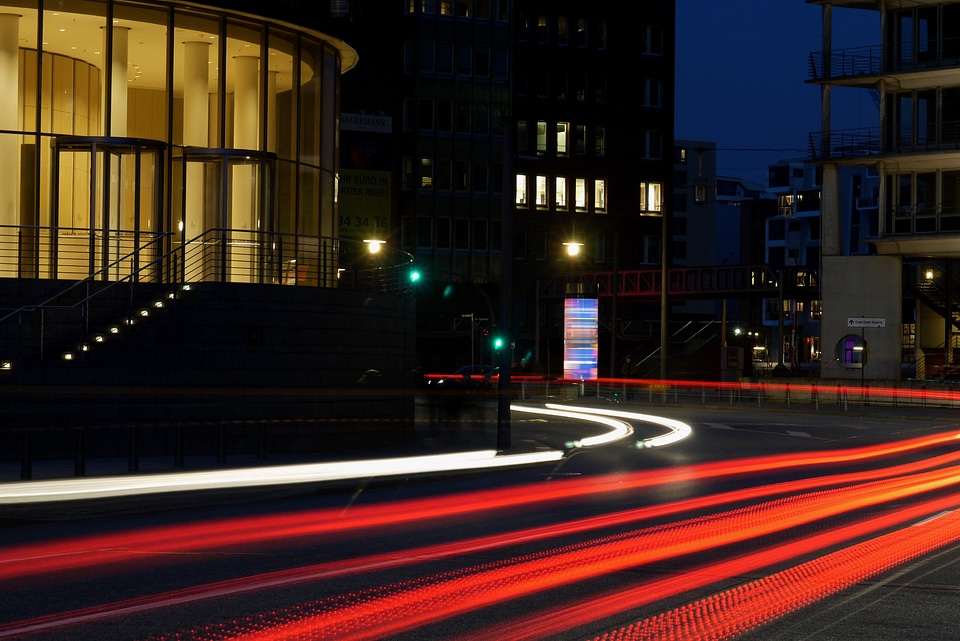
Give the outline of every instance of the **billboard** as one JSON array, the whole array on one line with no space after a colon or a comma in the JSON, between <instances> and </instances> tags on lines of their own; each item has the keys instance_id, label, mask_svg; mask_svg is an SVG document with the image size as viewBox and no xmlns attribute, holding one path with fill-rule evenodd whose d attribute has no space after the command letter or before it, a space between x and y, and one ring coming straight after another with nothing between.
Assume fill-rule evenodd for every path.
<instances>
[{"instance_id":1,"label":"billboard","mask_svg":"<svg viewBox=\"0 0 960 641\"><path fill-rule=\"evenodd\" d=\"M564 302L564 378L570 379L593 380L598 379L598 300L594 298L567 298Z\"/></svg>"},{"instance_id":2,"label":"billboard","mask_svg":"<svg viewBox=\"0 0 960 641\"><path fill-rule=\"evenodd\" d=\"M340 165L338 186L339 234L340 238L365 239L386 239L390 233L390 224L392 193L390 162L390 133L392 129L391 117L360 114L341 114L340 129Z\"/></svg>"}]
</instances>

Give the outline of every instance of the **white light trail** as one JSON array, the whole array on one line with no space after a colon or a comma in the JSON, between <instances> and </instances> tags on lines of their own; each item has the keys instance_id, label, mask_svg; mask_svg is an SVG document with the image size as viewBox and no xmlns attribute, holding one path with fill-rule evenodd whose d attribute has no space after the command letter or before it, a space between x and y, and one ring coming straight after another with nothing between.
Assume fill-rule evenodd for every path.
<instances>
[{"instance_id":1,"label":"white light trail","mask_svg":"<svg viewBox=\"0 0 960 641\"><path fill-rule=\"evenodd\" d=\"M546 449L541 451L512 454L499 454L494 450L482 450L423 456L365 459L339 462L190 472L42 480L0 483L0 505L39 503L195 491L317 483L346 480L485 469L536 464L558 461L566 454L563 450ZM543 407L512 404L511 411L577 419L611 427L610 432L582 438L569 445L576 448L596 446L625 438L633 434L633 426L623 419L642 420L670 428L670 434L637 441L640 447L656 447L677 441L690 434L690 428L684 423L661 417L607 409L549 404Z\"/></svg>"}]
</instances>

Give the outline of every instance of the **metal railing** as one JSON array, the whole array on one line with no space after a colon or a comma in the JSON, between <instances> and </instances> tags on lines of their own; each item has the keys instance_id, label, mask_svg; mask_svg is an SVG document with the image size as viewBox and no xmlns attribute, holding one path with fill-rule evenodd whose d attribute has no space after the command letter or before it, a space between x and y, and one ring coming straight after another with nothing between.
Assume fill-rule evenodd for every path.
<instances>
[{"instance_id":1,"label":"metal railing","mask_svg":"<svg viewBox=\"0 0 960 641\"><path fill-rule=\"evenodd\" d=\"M163 306L163 299L177 297L186 284L209 282L352 289L402 295L410 292L409 272L413 257L408 253L383 247L374 255L363 242L344 239L228 229L212 229L186 242L177 242L174 233L155 234L145 242L117 243L111 251L124 247L129 250L102 267L34 303L0 311L0 367L11 367L12 360L43 359L53 352L80 349L99 332L115 332L150 312L140 309L150 305ZM77 271L90 265L90 257L78 248L73 253L54 250L48 258L58 265L50 273L63 273L67 266ZM84 247L96 247L100 241L86 237ZM25 246L22 234L16 234L19 249ZM11 269L13 276L24 271Z\"/></svg>"}]
</instances>

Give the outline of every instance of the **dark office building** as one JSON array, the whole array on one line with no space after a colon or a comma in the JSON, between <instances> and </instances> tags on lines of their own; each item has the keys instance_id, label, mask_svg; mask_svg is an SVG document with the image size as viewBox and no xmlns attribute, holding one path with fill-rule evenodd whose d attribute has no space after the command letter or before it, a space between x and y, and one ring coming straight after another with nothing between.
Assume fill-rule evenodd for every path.
<instances>
[{"instance_id":1,"label":"dark office building","mask_svg":"<svg viewBox=\"0 0 960 641\"><path fill-rule=\"evenodd\" d=\"M342 125L340 234L382 238L413 254L423 277L418 303L418 358L425 367L448 367L490 357L484 336L503 336L514 362L560 375L562 368L562 300L565 293L600 297L600 372L606 376L611 363L641 346L645 337L623 334L648 322L648 338L657 341L660 301L610 295L612 274L660 267L672 177L675 2L568 2L523 0L411 0L384 11L382 3L352 2L341 20L345 39L356 48L360 62L343 79L341 99ZM509 309L500 303L503 281L510 283L512 294ZM345 179L363 181L364 188L344 193ZM581 250L575 258L567 253L571 246Z\"/></svg>"}]
</instances>

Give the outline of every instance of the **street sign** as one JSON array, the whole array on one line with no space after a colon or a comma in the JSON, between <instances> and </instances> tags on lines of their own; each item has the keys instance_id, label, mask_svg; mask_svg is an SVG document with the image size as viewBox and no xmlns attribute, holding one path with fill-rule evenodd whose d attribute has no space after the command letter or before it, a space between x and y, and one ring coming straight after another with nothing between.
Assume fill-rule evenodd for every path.
<instances>
[{"instance_id":1,"label":"street sign","mask_svg":"<svg viewBox=\"0 0 960 641\"><path fill-rule=\"evenodd\" d=\"M847 326L853 328L885 328L886 320L884 317L849 317L847 321Z\"/></svg>"}]
</instances>

